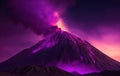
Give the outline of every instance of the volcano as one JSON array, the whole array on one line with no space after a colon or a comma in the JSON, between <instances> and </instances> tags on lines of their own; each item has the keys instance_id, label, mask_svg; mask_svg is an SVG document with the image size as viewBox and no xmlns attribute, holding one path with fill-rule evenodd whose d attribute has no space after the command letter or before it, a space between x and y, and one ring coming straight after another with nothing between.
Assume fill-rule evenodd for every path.
<instances>
[{"instance_id":1,"label":"volcano","mask_svg":"<svg viewBox=\"0 0 120 76\"><path fill-rule=\"evenodd\" d=\"M53 33L48 36L43 40L39 42L35 45L31 47L26 49L9 59L1 63L0 64L0 71L8 71L19 66L19 67L31 65L48 66L54 66L64 70L68 72L75 72L75 71L82 74L94 72L99 72L105 70L120 70L120 63L115 60L114 60L103 53L99 50L97 49L88 42L84 40L83 40L76 36L68 32L60 30L57 30L59 31Z\"/></svg>"}]
</instances>

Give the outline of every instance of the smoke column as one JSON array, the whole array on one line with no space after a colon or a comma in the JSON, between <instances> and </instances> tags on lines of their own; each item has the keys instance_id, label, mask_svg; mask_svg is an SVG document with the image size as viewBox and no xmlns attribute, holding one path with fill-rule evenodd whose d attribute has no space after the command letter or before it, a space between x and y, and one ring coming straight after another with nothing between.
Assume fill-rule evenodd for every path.
<instances>
[{"instance_id":1,"label":"smoke column","mask_svg":"<svg viewBox=\"0 0 120 76\"><path fill-rule=\"evenodd\" d=\"M53 25L59 25L58 27L63 29L65 30L69 30L63 25L65 25L63 21L62 16L65 11L69 6L73 5L74 1L73 3L74 0L70 0L68 3L68 0L0 0L0 20L0 39L1 43L0 44L0 61L2 61L7 59L12 56L13 56L22 50L31 46L35 44L39 41L44 38L42 34L47 34L45 33L54 29Z\"/></svg>"}]
</instances>

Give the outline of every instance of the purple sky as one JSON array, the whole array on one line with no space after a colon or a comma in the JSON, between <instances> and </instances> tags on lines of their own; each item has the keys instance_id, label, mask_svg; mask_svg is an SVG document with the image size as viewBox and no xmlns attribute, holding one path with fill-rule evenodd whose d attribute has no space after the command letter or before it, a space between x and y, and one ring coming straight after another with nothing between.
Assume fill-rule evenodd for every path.
<instances>
[{"instance_id":1,"label":"purple sky","mask_svg":"<svg viewBox=\"0 0 120 76\"><path fill-rule=\"evenodd\" d=\"M98 2L74 0L70 0L68 3L68 0L20 0L0 0L2 5L0 7L0 61L2 61L14 55L22 50L22 49L27 48L33 45L43 38L41 35L37 35L43 33L48 30L50 26L50 22L56 20L52 13L55 11L59 12L61 17L62 17L66 24L69 30L75 34L79 35L82 39L86 39L96 47L108 55L114 58L115 59L120 61L120 51L119 47L120 43L120 30L119 32L120 24L120 7L119 2L116 2L115 0L107 2L103 1ZM77 1L76 3L74 2Z\"/></svg>"},{"instance_id":2,"label":"purple sky","mask_svg":"<svg viewBox=\"0 0 120 76\"><path fill-rule=\"evenodd\" d=\"M110 56L115 59L120 61L120 47L119 49L120 41L120 7L119 2L115 0L105 1L82 1L78 0L76 5L68 9L67 13L66 11L66 15L65 19L71 30L72 31L79 35L82 39L86 39L87 40L91 43L96 47L106 54Z\"/></svg>"}]
</instances>

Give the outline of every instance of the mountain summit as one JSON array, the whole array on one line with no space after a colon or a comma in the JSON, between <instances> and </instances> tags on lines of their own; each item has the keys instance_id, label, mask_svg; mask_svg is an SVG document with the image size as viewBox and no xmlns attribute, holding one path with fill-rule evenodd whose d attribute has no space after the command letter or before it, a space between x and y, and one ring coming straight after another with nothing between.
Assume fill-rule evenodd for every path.
<instances>
[{"instance_id":1,"label":"mountain summit","mask_svg":"<svg viewBox=\"0 0 120 76\"><path fill-rule=\"evenodd\" d=\"M74 72L74 71L78 72L82 74L94 72L99 72L105 70L120 70L120 63L116 61L104 54L100 51L91 45L89 42L82 40L78 37L72 34L65 31L60 30L56 32L55 32L47 37L43 40L39 42L35 45L34 46L24 50L16 55L9 59L4 62L0 63L0 71L7 71L19 66L19 67L31 65L49 66L55 66L66 71L70 72Z\"/></svg>"}]
</instances>

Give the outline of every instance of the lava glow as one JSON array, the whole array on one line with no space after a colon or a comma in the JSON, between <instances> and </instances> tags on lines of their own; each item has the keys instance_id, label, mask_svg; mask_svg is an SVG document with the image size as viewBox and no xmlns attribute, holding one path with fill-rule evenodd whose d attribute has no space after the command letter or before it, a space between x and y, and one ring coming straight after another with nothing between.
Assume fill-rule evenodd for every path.
<instances>
[{"instance_id":1,"label":"lava glow","mask_svg":"<svg viewBox=\"0 0 120 76\"><path fill-rule=\"evenodd\" d=\"M59 12L54 12L54 14L53 14L56 19L57 17L57 21L53 21L51 24L56 26L57 24L58 28L59 28L63 30L64 31L68 31L67 27L66 27L64 22L62 18L61 19L58 13Z\"/></svg>"},{"instance_id":2,"label":"lava glow","mask_svg":"<svg viewBox=\"0 0 120 76\"><path fill-rule=\"evenodd\" d=\"M67 31L67 28L66 28L64 23L62 19L59 19L57 23L55 24L59 27L57 28L61 28L63 31Z\"/></svg>"}]
</instances>

